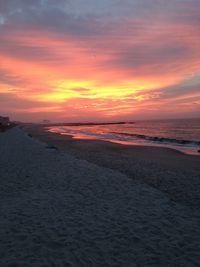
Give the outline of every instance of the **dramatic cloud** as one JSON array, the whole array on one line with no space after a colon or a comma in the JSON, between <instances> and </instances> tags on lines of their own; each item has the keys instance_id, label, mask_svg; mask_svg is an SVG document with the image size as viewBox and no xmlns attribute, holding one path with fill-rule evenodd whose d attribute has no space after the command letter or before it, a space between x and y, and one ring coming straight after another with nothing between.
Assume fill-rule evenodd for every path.
<instances>
[{"instance_id":1,"label":"dramatic cloud","mask_svg":"<svg viewBox=\"0 0 200 267\"><path fill-rule=\"evenodd\" d=\"M200 116L200 80L199 76L200 62L200 0L194 0L123 0L83 0L61 0L57 1L49 0L8 0L0 2L0 113L11 116L15 119L26 120L40 120L44 118L55 120L81 121L96 120L111 120L137 118Z\"/></svg>"}]
</instances>

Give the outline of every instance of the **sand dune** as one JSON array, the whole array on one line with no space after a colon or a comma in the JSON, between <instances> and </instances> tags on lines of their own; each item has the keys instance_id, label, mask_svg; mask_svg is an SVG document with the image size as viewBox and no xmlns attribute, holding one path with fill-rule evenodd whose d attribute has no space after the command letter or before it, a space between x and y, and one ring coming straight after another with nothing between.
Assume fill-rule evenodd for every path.
<instances>
[{"instance_id":1,"label":"sand dune","mask_svg":"<svg viewBox=\"0 0 200 267\"><path fill-rule=\"evenodd\" d=\"M109 169L103 168L83 160L79 160L72 156L54 149L47 148L46 145L29 137L26 133L16 127L0 135L0 194L1 198L0 209L0 266L115 266L198 266L199 260L199 238L200 234L199 225L200 221L199 212L171 201L165 194L147 185L137 183L120 173Z\"/></svg>"}]
</instances>

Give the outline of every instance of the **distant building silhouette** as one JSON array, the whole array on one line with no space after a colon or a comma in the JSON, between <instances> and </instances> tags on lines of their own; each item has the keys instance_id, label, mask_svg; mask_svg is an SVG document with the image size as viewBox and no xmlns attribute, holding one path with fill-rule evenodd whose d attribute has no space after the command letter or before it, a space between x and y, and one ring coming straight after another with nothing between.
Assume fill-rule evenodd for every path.
<instances>
[{"instance_id":1,"label":"distant building silhouette","mask_svg":"<svg viewBox=\"0 0 200 267\"><path fill-rule=\"evenodd\" d=\"M11 123L9 117L4 117L0 116L0 126L9 126Z\"/></svg>"}]
</instances>

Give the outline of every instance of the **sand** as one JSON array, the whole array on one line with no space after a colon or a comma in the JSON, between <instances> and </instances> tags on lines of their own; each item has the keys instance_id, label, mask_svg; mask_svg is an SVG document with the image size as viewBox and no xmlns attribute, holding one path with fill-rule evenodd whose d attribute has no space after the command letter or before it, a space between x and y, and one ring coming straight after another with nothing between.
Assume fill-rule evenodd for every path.
<instances>
[{"instance_id":1,"label":"sand","mask_svg":"<svg viewBox=\"0 0 200 267\"><path fill-rule=\"evenodd\" d=\"M18 128L14 128L0 135L0 194L1 198L0 207L0 266L89 266L192 266L197 266L200 260L199 253L200 232L199 227L200 219L198 210L178 203L171 200L168 195L148 185L132 179L116 170L102 167L84 160L78 159L74 156L46 146L46 144L29 137L26 133Z\"/></svg>"},{"instance_id":2,"label":"sand","mask_svg":"<svg viewBox=\"0 0 200 267\"><path fill-rule=\"evenodd\" d=\"M25 128L34 137L42 141L47 143L51 146L56 146L60 150L68 153L77 158L86 160L99 166L104 167L118 171L126 175L133 180L147 184L163 192L167 193L170 199L193 208L200 208L200 156L187 155L175 150L158 147L147 147L122 145L114 143L96 140L86 140L74 139L68 135L61 135L47 132L43 127L34 126Z\"/></svg>"}]
</instances>

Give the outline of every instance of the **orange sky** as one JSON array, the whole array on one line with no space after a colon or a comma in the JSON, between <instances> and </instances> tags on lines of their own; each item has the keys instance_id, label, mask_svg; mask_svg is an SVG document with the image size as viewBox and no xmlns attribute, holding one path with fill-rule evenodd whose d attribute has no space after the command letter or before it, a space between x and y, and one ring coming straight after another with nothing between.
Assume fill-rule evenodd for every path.
<instances>
[{"instance_id":1,"label":"orange sky","mask_svg":"<svg viewBox=\"0 0 200 267\"><path fill-rule=\"evenodd\" d=\"M200 113L200 40L200 2L195 0L171 1L167 3L160 0L146 2L145 0L125 1L123 6L119 1L102 1L102 3L87 0L83 2L79 0L73 1L61 1L55 6L52 1L37 0L31 5L24 1L16 1L8 0L0 9L0 48L0 114L11 116L13 120L32 121L41 121L46 118L55 121L104 121L162 118L199 117Z\"/></svg>"}]
</instances>

